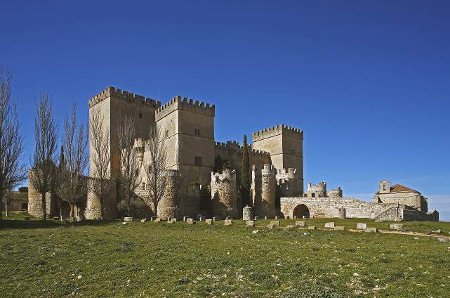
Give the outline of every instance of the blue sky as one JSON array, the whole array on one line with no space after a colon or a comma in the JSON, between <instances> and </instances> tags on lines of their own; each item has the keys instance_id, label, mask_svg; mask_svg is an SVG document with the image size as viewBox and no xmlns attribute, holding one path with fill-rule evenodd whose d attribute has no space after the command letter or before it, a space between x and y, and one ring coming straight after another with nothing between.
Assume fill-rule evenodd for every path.
<instances>
[{"instance_id":1,"label":"blue sky","mask_svg":"<svg viewBox=\"0 0 450 298\"><path fill-rule=\"evenodd\" d=\"M175 95L182 95L216 104L216 140L242 140L243 135L281 122L304 129L305 183L326 180L330 187L342 186L345 194L370 199L377 188L378 181L386 178L418 190L430 198L430 207L441 211L441 219L450 220L450 1L22 1L2 1L0 16L0 64L13 70L13 97L17 99L26 146L24 162L29 163L33 145L33 115L37 95L45 89L50 93L60 124L73 102L77 103L81 120L87 121L87 99L110 85L165 101Z\"/></svg>"}]
</instances>

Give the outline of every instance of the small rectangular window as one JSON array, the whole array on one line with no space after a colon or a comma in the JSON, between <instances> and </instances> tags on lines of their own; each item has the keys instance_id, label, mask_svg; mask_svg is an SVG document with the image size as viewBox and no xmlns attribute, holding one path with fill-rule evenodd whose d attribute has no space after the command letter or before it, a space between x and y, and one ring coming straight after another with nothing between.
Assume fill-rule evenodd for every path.
<instances>
[{"instance_id":1,"label":"small rectangular window","mask_svg":"<svg viewBox=\"0 0 450 298\"><path fill-rule=\"evenodd\" d=\"M202 158L198 156L195 156L195 160L194 161L196 166L201 166L202 164Z\"/></svg>"},{"instance_id":2,"label":"small rectangular window","mask_svg":"<svg viewBox=\"0 0 450 298\"><path fill-rule=\"evenodd\" d=\"M165 137L167 138L169 136L169 132L167 129L165 132Z\"/></svg>"},{"instance_id":3,"label":"small rectangular window","mask_svg":"<svg viewBox=\"0 0 450 298\"><path fill-rule=\"evenodd\" d=\"M200 136L200 129L199 128L195 128L195 134L196 136Z\"/></svg>"}]
</instances>

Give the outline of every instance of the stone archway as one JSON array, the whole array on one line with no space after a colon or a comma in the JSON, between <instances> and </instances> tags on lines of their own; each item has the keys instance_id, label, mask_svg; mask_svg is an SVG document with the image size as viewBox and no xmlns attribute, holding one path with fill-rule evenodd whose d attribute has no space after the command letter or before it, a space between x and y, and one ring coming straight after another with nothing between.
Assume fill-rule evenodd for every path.
<instances>
[{"instance_id":1,"label":"stone archway","mask_svg":"<svg viewBox=\"0 0 450 298\"><path fill-rule=\"evenodd\" d=\"M310 212L308 207L304 204L298 204L293 210L293 217L298 218L310 218Z\"/></svg>"}]
</instances>

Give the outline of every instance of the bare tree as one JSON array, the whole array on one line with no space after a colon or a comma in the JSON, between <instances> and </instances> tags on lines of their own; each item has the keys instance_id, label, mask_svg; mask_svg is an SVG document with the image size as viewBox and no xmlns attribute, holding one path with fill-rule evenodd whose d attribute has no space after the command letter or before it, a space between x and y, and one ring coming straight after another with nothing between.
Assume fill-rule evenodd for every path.
<instances>
[{"instance_id":1,"label":"bare tree","mask_svg":"<svg viewBox=\"0 0 450 298\"><path fill-rule=\"evenodd\" d=\"M30 182L33 186L41 195L41 199L43 216L43 220L46 220L47 215L46 208L47 204L46 199L46 193L52 191L52 182L54 178L56 169L55 156L57 148L57 126L54 118L53 109L50 102L48 94L44 92L39 97L36 114L34 122L35 144L35 149L32 164L32 172L30 176Z\"/></svg>"},{"instance_id":2,"label":"bare tree","mask_svg":"<svg viewBox=\"0 0 450 298\"><path fill-rule=\"evenodd\" d=\"M147 201L152 204L154 214L157 215L158 205L164 195L169 178L166 172L166 150L163 143L160 139L160 135L157 129L152 129L147 142L148 157L145 162L144 166L147 183Z\"/></svg>"},{"instance_id":3,"label":"bare tree","mask_svg":"<svg viewBox=\"0 0 450 298\"><path fill-rule=\"evenodd\" d=\"M104 117L99 110L91 110L90 121L89 136L91 156L91 183L93 191L100 201L100 216L103 220L104 215L105 203L112 189L112 184L110 180L111 177L110 168L109 169L111 159L110 148L110 135L108 130L106 129Z\"/></svg>"},{"instance_id":4,"label":"bare tree","mask_svg":"<svg viewBox=\"0 0 450 298\"><path fill-rule=\"evenodd\" d=\"M25 170L24 166L19 161L23 151L23 143L19 128L18 116L16 110L15 104L11 100L11 71L3 71L0 67L0 220L2 216L3 202L6 193L9 192L21 182L26 179Z\"/></svg>"},{"instance_id":5,"label":"bare tree","mask_svg":"<svg viewBox=\"0 0 450 298\"><path fill-rule=\"evenodd\" d=\"M134 148L135 134L135 123L132 118L126 117L118 124L118 132L119 148L121 152L121 169L119 179L119 183L123 200L125 204L128 216L131 216L131 204L136 195L136 191L141 182L140 167L140 162L138 158L138 148Z\"/></svg>"},{"instance_id":6,"label":"bare tree","mask_svg":"<svg viewBox=\"0 0 450 298\"><path fill-rule=\"evenodd\" d=\"M68 202L70 207L70 217L72 220L75 216L75 208L81 206L79 205L85 201L87 194L87 182L84 173L86 169L88 161L87 152L87 133L83 124L78 123L76 109L75 103L72 108L72 113L70 118L66 116L64 124L64 133L62 142L61 155L57 173L57 181L56 192L59 198L60 206L60 217L62 220L61 207L61 200Z\"/></svg>"},{"instance_id":7,"label":"bare tree","mask_svg":"<svg viewBox=\"0 0 450 298\"><path fill-rule=\"evenodd\" d=\"M19 182L25 180L24 168L19 165L19 158L22 152L22 140L19 133L19 128L15 106L11 101L11 72L8 70L4 72L0 67L0 219L1 217L2 199L5 198L6 212L8 217L8 206L12 197L7 195L13 187L17 186Z\"/></svg>"},{"instance_id":8,"label":"bare tree","mask_svg":"<svg viewBox=\"0 0 450 298\"><path fill-rule=\"evenodd\" d=\"M13 192L10 190L6 190L4 193L4 197L3 195L5 206L5 216L8 217L9 217L9 213L11 204L13 199Z\"/></svg>"}]
</instances>

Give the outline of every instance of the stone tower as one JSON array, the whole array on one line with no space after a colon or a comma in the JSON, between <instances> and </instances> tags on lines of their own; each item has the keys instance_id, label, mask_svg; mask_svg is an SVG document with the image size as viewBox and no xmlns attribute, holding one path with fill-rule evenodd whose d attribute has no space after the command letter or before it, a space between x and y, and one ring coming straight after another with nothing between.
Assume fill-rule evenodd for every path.
<instances>
[{"instance_id":1,"label":"stone tower","mask_svg":"<svg viewBox=\"0 0 450 298\"><path fill-rule=\"evenodd\" d=\"M158 205L157 216L160 218L169 218L178 217L177 211L178 207L178 196L177 189L178 185L177 180L180 176L179 171L175 170L167 170L163 173L167 178L166 188L163 196L161 200Z\"/></svg>"},{"instance_id":2,"label":"stone tower","mask_svg":"<svg viewBox=\"0 0 450 298\"><path fill-rule=\"evenodd\" d=\"M93 115L98 112L103 120L103 127L109 138L110 157L109 170L109 177L113 176L119 172L120 168L120 152L118 142L118 128L121 122L125 117L129 117L135 120L135 138L147 138L151 129L155 123L155 110L160 107L160 102L156 100L124 91L113 87L108 87L97 95L93 97L89 100L89 111L90 129L92 129L91 123ZM100 217L100 201L93 192L91 184L89 190L85 217L88 219L96 219ZM111 218L115 217L116 201L114 194L112 193L110 198L105 202L104 211L105 211L104 218ZM96 170L93 163L93 153L91 142L89 150L90 154L90 176L94 178L97 176Z\"/></svg>"},{"instance_id":3,"label":"stone tower","mask_svg":"<svg viewBox=\"0 0 450 298\"><path fill-rule=\"evenodd\" d=\"M268 164L265 164L259 175L255 167L253 168L252 179L253 177L252 188L252 192L254 211L257 216L260 217L268 216L269 218L276 215L275 201L276 191L276 187L275 170L273 166Z\"/></svg>"},{"instance_id":4,"label":"stone tower","mask_svg":"<svg viewBox=\"0 0 450 298\"><path fill-rule=\"evenodd\" d=\"M391 184L389 180L384 180L379 183L379 193L381 194L390 193L391 191Z\"/></svg>"},{"instance_id":5,"label":"stone tower","mask_svg":"<svg viewBox=\"0 0 450 298\"><path fill-rule=\"evenodd\" d=\"M273 127L261 130L252 134L253 143L252 148L257 150L261 150L270 153L272 163L277 170L293 168L296 169L296 174L298 178L297 187L300 195L303 195L303 132L298 129L284 125L278 125Z\"/></svg>"},{"instance_id":6,"label":"stone tower","mask_svg":"<svg viewBox=\"0 0 450 298\"><path fill-rule=\"evenodd\" d=\"M213 202L213 214L222 218L230 217L235 218L238 216L237 196L236 179L236 171L232 171L228 169L224 169L222 173L217 173L211 172L211 198Z\"/></svg>"},{"instance_id":7,"label":"stone tower","mask_svg":"<svg viewBox=\"0 0 450 298\"><path fill-rule=\"evenodd\" d=\"M215 106L194 100L176 96L167 103L156 110L155 117L157 130L166 150L166 162L169 169L180 170L183 174L184 189L186 189L186 195L182 203L182 214L193 216L199 212L200 195L200 190L204 187L208 187L211 179L210 173L214 168L214 149L215 145L214 136L214 126Z\"/></svg>"}]
</instances>

